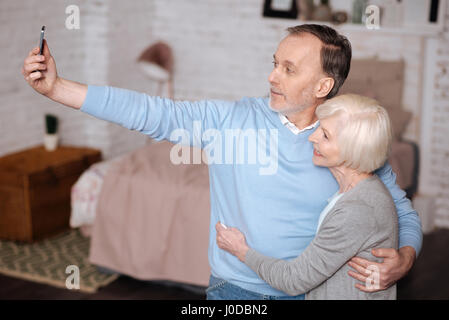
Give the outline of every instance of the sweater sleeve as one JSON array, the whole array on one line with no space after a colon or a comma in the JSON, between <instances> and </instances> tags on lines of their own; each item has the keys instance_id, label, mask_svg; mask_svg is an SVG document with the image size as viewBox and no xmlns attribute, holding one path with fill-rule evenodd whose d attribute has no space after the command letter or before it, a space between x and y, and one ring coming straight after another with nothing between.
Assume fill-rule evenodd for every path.
<instances>
[{"instance_id":1,"label":"sweater sleeve","mask_svg":"<svg viewBox=\"0 0 449 320\"><path fill-rule=\"evenodd\" d=\"M398 217L399 229L399 248L407 246L414 247L417 258L421 249L423 237L421 226L421 221L417 213L414 209L410 200L406 197L406 193L396 184L396 176L388 162L386 162L384 166L379 169L375 172L390 192L395 204Z\"/></svg>"},{"instance_id":2,"label":"sweater sleeve","mask_svg":"<svg viewBox=\"0 0 449 320\"><path fill-rule=\"evenodd\" d=\"M304 250L302 254L293 260L289 261L267 257L253 249L249 249L245 257L245 263L272 287L285 292L289 295L297 295L305 293L316 287L329 278L349 260L359 252L366 242L376 230L376 224L372 215L373 209L364 205L353 205L339 209L333 208L323 222L318 233L309 246Z\"/></svg>"},{"instance_id":3,"label":"sweater sleeve","mask_svg":"<svg viewBox=\"0 0 449 320\"><path fill-rule=\"evenodd\" d=\"M81 111L100 119L115 123L129 129L141 132L157 140L168 140L174 143L178 143L199 146L203 147L201 139L203 131L210 129L220 130L232 117L231 113L234 109L235 102L215 100L207 100L194 102L182 101L175 101L164 98L150 96L146 94L120 88L96 86L89 85L86 98L82 106Z\"/></svg>"}]
</instances>

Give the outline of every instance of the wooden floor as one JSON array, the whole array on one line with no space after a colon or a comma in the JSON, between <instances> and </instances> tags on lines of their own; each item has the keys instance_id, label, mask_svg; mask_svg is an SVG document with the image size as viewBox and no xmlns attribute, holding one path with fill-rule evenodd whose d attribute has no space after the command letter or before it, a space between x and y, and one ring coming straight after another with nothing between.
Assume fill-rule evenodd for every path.
<instances>
[{"instance_id":1,"label":"wooden floor","mask_svg":"<svg viewBox=\"0 0 449 320\"><path fill-rule=\"evenodd\" d=\"M58 288L0 275L0 299L85 299L89 300L104 299L146 299L169 300L198 300L205 299L205 295L175 286L166 285L156 282L141 281L123 276L107 286L102 288L95 294L87 294ZM411 272L398 283L398 299L449 299L449 230L442 229L425 236L421 253Z\"/></svg>"}]
</instances>

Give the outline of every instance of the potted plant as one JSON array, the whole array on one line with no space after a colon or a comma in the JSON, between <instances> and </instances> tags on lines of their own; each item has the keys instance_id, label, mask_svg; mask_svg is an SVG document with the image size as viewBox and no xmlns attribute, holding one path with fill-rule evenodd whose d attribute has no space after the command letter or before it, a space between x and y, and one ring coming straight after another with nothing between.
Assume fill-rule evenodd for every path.
<instances>
[{"instance_id":1,"label":"potted plant","mask_svg":"<svg viewBox=\"0 0 449 320\"><path fill-rule=\"evenodd\" d=\"M58 142L58 136L57 132L58 126L58 120L56 116L50 114L46 114L45 116L46 126L46 132L44 138L44 145L46 150L49 151L53 151L57 148Z\"/></svg>"}]
</instances>

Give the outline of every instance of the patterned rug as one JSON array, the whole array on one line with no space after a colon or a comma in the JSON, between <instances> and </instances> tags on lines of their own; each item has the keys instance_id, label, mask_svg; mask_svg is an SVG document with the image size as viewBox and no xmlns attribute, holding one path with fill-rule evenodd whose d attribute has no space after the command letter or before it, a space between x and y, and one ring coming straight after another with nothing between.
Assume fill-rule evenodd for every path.
<instances>
[{"instance_id":1,"label":"patterned rug","mask_svg":"<svg viewBox=\"0 0 449 320\"><path fill-rule=\"evenodd\" d=\"M0 240L0 273L10 276L64 288L72 288L72 290L77 290L76 284L79 284L79 290L83 292L92 293L96 292L100 287L107 285L118 278L119 274L108 274L99 272L96 266L89 263L88 257L90 238L83 237L78 229L73 229L60 235L31 244L22 244L11 241Z\"/></svg>"}]
</instances>

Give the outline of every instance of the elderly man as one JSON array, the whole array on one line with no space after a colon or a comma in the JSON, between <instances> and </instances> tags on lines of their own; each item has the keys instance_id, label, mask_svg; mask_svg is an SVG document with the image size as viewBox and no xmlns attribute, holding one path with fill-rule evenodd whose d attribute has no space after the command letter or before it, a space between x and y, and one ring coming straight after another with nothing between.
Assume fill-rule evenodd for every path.
<instances>
[{"instance_id":1,"label":"elderly man","mask_svg":"<svg viewBox=\"0 0 449 320\"><path fill-rule=\"evenodd\" d=\"M58 77L54 60L45 42L43 56L38 55L38 48L33 49L25 60L22 72L28 84L37 91L55 101L97 117L146 134L157 140L164 139L179 143L179 129L190 134L188 143L210 150L209 157L216 160L209 162L211 209L209 249L209 261L212 273L207 294L208 299L303 299L304 295L290 297L261 280L252 270L232 255L218 248L215 239L216 235L215 224L219 221L241 230L246 236L248 244L265 255L288 260L298 256L314 238L319 215L339 186L328 169L314 166L312 162L313 148L308 138L317 128L318 120L315 114L316 107L336 94L349 73L352 48L348 40L329 27L317 25L302 25L288 29L288 34L280 43L274 57L274 68L269 77L271 87L270 98L245 98L237 102L210 100L194 102L177 102L122 89L79 84ZM409 271L421 247L422 237L419 218L404 193L395 183L395 176L387 162L376 173L389 190L396 204L399 224L399 251L392 248L378 248L371 253L383 259L382 264L355 257L348 263L355 270L348 275L364 282L369 275L368 269L371 264L376 265L380 271L380 290L389 287ZM247 132L259 132L257 143L259 161L234 161L233 150L240 150L247 159L254 157L255 147L252 143L245 144ZM219 133L238 132L236 145L221 141ZM276 164L269 170L263 170L268 158ZM216 159L221 152L226 159L225 163ZM362 285L359 290L373 290Z\"/></svg>"}]
</instances>

